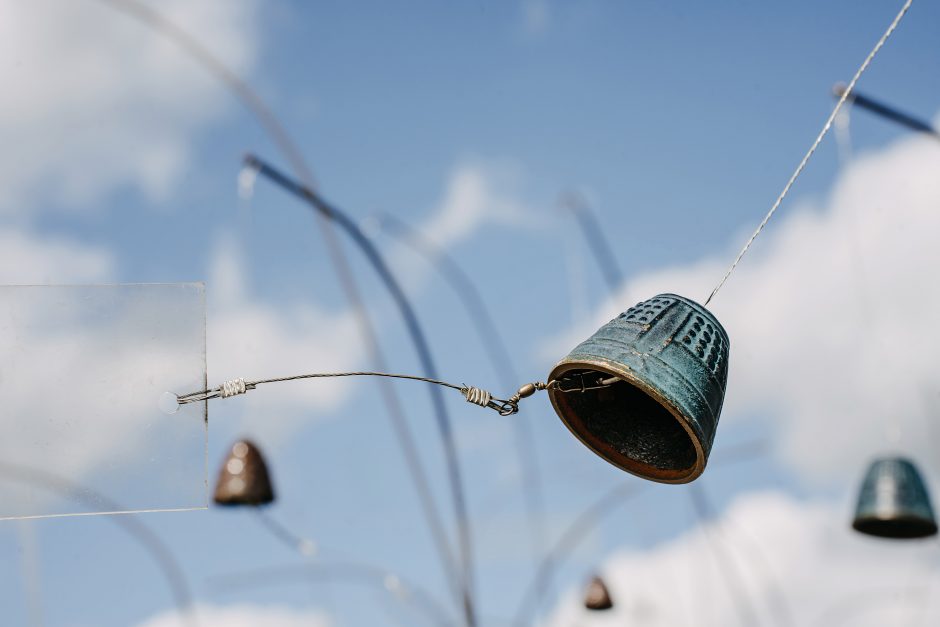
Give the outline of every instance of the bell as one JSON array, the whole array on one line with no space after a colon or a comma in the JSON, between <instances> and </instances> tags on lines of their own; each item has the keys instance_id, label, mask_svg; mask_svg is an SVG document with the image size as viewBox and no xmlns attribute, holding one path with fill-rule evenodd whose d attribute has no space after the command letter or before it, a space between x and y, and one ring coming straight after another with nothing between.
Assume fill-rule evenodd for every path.
<instances>
[{"instance_id":1,"label":"bell","mask_svg":"<svg viewBox=\"0 0 940 627\"><path fill-rule=\"evenodd\" d=\"M613 605L608 589L602 579L598 576L594 576L588 586L585 595L584 604L586 609L595 611L612 609Z\"/></svg>"},{"instance_id":2,"label":"bell","mask_svg":"<svg viewBox=\"0 0 940 627\"><path fill-rule=\"evenodd\" d=\"M220 470L213 499L216 504L234 506L258 506L270 503L274 500L274 493L265 461L257 447L249 441L243 440L235 443Z\"/></svg>"},{"instance_id":3,"label":"bell","mask_svg":"<svg viewBox=\"0 0 940 627\"><path fill-rule=\"evenodd\" d=\"M573 434L603 459L632 474L661 483L688 483L703 473L717 428L727 382L729 341L726 331L708 310L691 300L672 294L662 294L634 306L599 329L555 366L550 374L548 391L555 411Z\"/></svg>"},{"instance_id":4,"label":"bell","mask_svg":"<svg viewBox=\"0 0 940 627\"><path fill-rule=\"evenodd\" d=\"M884 538L905 539L922 538L935 535L938 529L925 484L919 472L912 462L903 457L877 459L870 465L861 488L855 515L852 525L855 530L865 534Z\"/></svg>"}]
</instances>

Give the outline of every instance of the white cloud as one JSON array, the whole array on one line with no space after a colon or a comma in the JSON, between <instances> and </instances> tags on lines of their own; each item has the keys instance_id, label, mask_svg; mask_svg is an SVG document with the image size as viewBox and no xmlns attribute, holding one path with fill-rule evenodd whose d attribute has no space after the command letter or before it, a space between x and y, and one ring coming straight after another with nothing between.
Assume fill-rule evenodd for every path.
<instances>
[{"instance_id":1,"label":"white cloud","mask_svg":"<svg viewBox=\"0 0 940 627\"><path fill-rule=\"evenodd\" d=\"M23 229L6 228L0 227L0 285L31 285L104 282L113 276L115 264L112 253L104 249L79 243L63 237L53 236L42 236Z\"/></svg>"},{"instance_id":2,"label":"white cloud","mask_svg":"<svg viewBox=\"0 0 940 627\"><path fill-rule=\"evenodd\" d=\"M106 314L107 325L98 325L76 301L59 301L45 325L32 322L26 337L18 331L0 335L7 356L22 348L27 351L19 363L3 362L10 367L3 395L7 415L22 417L5 426L6 443L35 443L8 450L14 462L26 455L30 465L82 482L131 508L176 507L199 504L200 492L182 486L201 488L201 468L176 464L187 477L167 481L163 492L156 484L132 493L123 489L127 481L163 458L158 448L167 436L181 438L172 449L191 451L202 442L200 432L174 434L160 427L164 416L155 411L159 393L165 390L183 393L202 387L196 375L183 384L169 382L183 359L190 359L192 338L187 329L178 329L186 337L154 346L139 334L121 335L113 312ZM355 370L365 357L354 316L350 310L326 311L313 304L277 305L256 298L245 278L240 251L234 239L221 237L213 253L208 282L207 357L210 387L232 378L256 379L303 373ZM248 431L270 446L307 425L315 414L335 410L353 388L372 384L365 380L334 379L265 385L243 397L209 403L210 420L215 438ZM0 280L21 284L108 282L116 263L110 252L58 237L42 237L13 229L0 232ZM509 197L493 192L496 176L485 175L481 169L461 169L452 176L445 198L427 230L449 244L468 236L490 216L486 213L495 207L501 220L520 211ZM8 486L8 505L0 515L60 513L62 507L42 497L43 491ZM20 309L24 320L43 315L41 306ZM106 403L101 403L101 393L111 389ZM15 386L10 385L14 373L19 377ZM44 420L30 420L28 416L44 416ZM172 499L173 490L184 497ZM53 386L57 394L44 393Z\"/></svg>"},{"instance_id":3,"label":"white cloud","mask_svg":"<svg viewBox=\"0 0 940 627\"><path fill-rule=\"evenodd\" d=\"M262 625L266 627L329 627L333 623L325 613L319 610L298 610L276 605L263 606L259 605L238 604L229 606L221 606L201 605L197 607L199 626L204 627L257 627ZM140 623L137 627L182 627L183 624L175 611L168 611Z\"/></svg>"},{"instance_id":4,"label":"white cloud","mask_svg":"<svg viewBox=\"0 0 940 627\"><path fill-rule=\"evenodd\" d=\"M313 303L289 306L268 304L253 297L244 277L240 250L235 239L222 237L213 253L209 284L209 363L210 385L233 378L262 378L303 373L353 370L362 365L367 358L352 310L325 311ZM530 211L517 199L518 170L506 162L466 162L455 167L448 177L442 197L425 221L413 226L427 239L445 250L474 236L488 224L519 224ZM245 428L265 439L283 438L311 419L311 411L331 411L345 401L351 389L374 389L374 382L361 379L325 379L277 384L260 388L243 398L210 406L210 413L222 413L237 403ZM390 269L411 290L418 291L431 271L426 261L404 250L388 257ZM398 313L387 303L384 292L379 298L397 324ZM239 181L243 193L250 197L251 180ZM362 226L373 238L378 235L367 220ZM370 314L375 325L388 316ZM274 413L278 419L258 419Z\"/></svg>"},{"instance_id":5,"label":"white cloud","mask_svg":"<svg viewBox=\"0 0 940 627\"><path fill-rule=\"evenodd\" d=\"M210 387L237 376L252 379L312 372L352 370L363 354L352 314L324 312L313 305L277 306L253 298L245 282L238 250L233 241L223 239L214 254L207 299L212 305L207 319L201 301L175 299L172 288L69 287L65 288L0 287L0 399L5 417L0 451L7 462L69 478L132 509L191 507L204 503L205 430L199 405L189 405L177 415L167 416L157 408L162 392L184 393L203 388L203 366L208 361ZM309 423L312 413L333 409L346 399L350 380L317 380L265 386L241 398L210 402L209 413L214 438L247 431L270 444ZM114 265L110 254L63 239L40 239L22 232L0 230L0 261L6 261L2 278L12 283L30 284L107 281ZM30 483L2 482L0 517L108 510L109 506L56 500L47 488ZM203 333L207 335L208 355L203 354Z\"/></svg>"},{"instance_id":6,"label":"white cloud","mask_svg":"<svg viewBox=\"0 0 940 627\"><path fill-rule=\"evenodd\" d=\"M778 431L778 452L807 478L835 480L858 476L871 456L897 445L923 461L936 460L934 443L937 435L929 430L940 396L935 370L940 336L940 293L936 276L940 255L936 234L940 231L940 152L932 139L912 138L856 160L838 179L825 204L784 205L711 305L731 337L731 369L723 422L756 415L771 418ZM632 279L594 320L595 328L631 304L661 292L677 292L702 302L737 250L687 266L667 268ZM551 344L552 355L563 354L594 329L582 328ZM901 427L901 440L895 444L885 437L894 421Z\"/></svg>"},{"instance_id":7,"label":"white cloud","mask_svg":"<svg viewBox=\"0 0 940 627\"><path fill-rule=\"evenodd\" d=\"M205 427L201 407L191 404L172 417L162 413L157 403L164 392L201 388L205 370L203 294L199 286L95 286L87 287L0 287L0 405L3 409L3 437L0 441L0 459L20 469L42 471L89 489L75 493L76 499L50 500L55 487L35 482L1 482L0 516L28 516L109 510L196 507L205 505ZM96 492L116 501L117 505L97 500Z\"/></svg>"},{"instance_id":8,"label":"white cloud","mask_svg":"<svg viewBox=\"0 0 940 627\"><path fill-rule=\"evenodd\" d=\"M516 188L518 176L514 168L504 163L494 163L486 164L477 162L460 164L450 174L444 196L434 214L428 218L421 228L422 232L439 246L446 247L469 237L485 224L492 223L510 224L520 222L528 212L523 204L517 199Z\"/></svg>"},{"instance_id":9,"label":"white cloud","mask_svg":"<svg viewBox=\"0 0 940 627\"><path fill-rule=\"evenodd\" d=\"M353 370L363 357L362 346L354 316L347 310L327 312L311 304L285 306L266 303L253 297L245 281L240 252L234 239L222 238L214 251L209 283L208 352L210 387L233 378L257 379L308 373ZM263 386L243 397L215 402L210 407L210 415L226 411L235 403L244 416L244 427L263 437L284 437L310 418L311 411L335 409L345 398L350 385L369 385L368 381L351 382L346 378L281 383Z\"/></svg>"},{"instance_id":10,"label":"white cloud","mask_svg":"<svg viewBox=\"0 0 940 627\"><path fill-rule=\"evenodd\" d=\"M755 624L832 625L936 624L940 619L940 604L930 602L930 591L940 584L935 545L919 541L895 541L867 538L850 530L848 510L823 503L800 503L779 493L752 493L737 500L719 522L726 552L744 591L744 602L756 618ZM647 625L742 625L741 604L736 605L716 561L703 528L694 528L674 540L647 551L620 551L600 567L616 607L608 612L588 612L581 607L582 588L570 590L548 623L553 626L642 624Z\"/></svg>"},{"instance_id":11,"label":"white cloud","mask_svg":"<svg viewBox=\"0 0 940 627\"><path fill-rule=\"evenodd\" d=\"M520 198L519 186L521 177L518 168L505 161L465 162L456 166L449 174L443 195L432 212L420 222L410 225L425 239L439 249L448 251L478 234L483 228L495 226L516 227L535 222L529 219L533 212ZM393 272L410 288L418 288L431 272L427 259L415 255L410 251L400 250L389 256L389 264ZM363 221L363 227L373 238L379 235L372 219Z\"/></svg>"},{"instance_id":12,"label":"white cloud","mask_svg":"<svg viewBox=\"0 0 940 627\"><path fill-rule=\"evenodd\" d=\"M0 0L0 81L5 96L0 100L0 132L6 149L0 153L0 212L24 211L48 201L70 205L90 205L111 189L124 185L138 185L153 199L165 196L187 161L193 132L217 115L227 97L219 83L165 38L102 3L59 0L18 1ZM250 70L255 56L258 5L252 0L240 2L171 0L154 4L160 12L189 31L239 75Z\"/></svg>"},{"instance_id":13,"label":"white cloud","mask_svg":"<svg viewBox=\"0 0 940 627\"><path fill-rule=\"evenodd\" d=\"M198 506L204 503L204 427L200 411L168 422L157 406L158 395L167 390L200 385L204 360L201 298L180 300L159 288L69 287L8 287L22 286L103 284L113 280L116 262L109 250L59 236L41 235L26 228L0 228L0 349L0 404L3 408L2 456L6 463L73 480L129 509ZM5 481L0 486L3 495L0 516L57 514L72 511L109 510L112 506L94 499L57 501L51 485ZM162 464L172 465L173 471L153 472Z\"/></svg>"}]
</instances>

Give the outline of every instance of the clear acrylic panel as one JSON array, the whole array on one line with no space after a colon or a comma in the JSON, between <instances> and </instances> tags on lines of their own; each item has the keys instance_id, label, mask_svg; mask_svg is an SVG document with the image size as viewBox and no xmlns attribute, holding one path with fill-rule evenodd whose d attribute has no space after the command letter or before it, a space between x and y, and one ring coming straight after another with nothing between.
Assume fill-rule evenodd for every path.
<instances>
[{"instance_id":1,"label":"clear acrylic panel","mask_svg":"<svg viewBox=\"0 0 940 627\"><path fill-rule=\"evenodd\" d=\"M207 507L207 418L205 402L183 405L172 415L161 408L161 398L167 391L182 393L206 388L205 292L203 283L73 286L0 286L0 519L159 510L197 509Z\"/></svg>"}]
</instances>

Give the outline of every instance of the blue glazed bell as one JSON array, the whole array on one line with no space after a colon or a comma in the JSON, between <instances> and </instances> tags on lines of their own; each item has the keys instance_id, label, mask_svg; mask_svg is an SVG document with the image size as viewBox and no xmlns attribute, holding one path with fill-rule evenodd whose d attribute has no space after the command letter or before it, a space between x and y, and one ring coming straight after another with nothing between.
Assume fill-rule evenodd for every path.
<instances>
[{"instance_id":1,"label":"blue glazed bell","mask_svg":"<svg viewBox=\"0 0 940 627\"><path fill-rule=\"evenodd\" d=\"M573 434L594 452L617 467L643 478L664 483L687 483L698 477L704 470L713 443L726 388L730 339L721 325L709 311L692 300L673 294L662 294L634 306L598 330L554 367L550 374L548 391L555 411Z\"/></svg>"},{"instance_id":2,"label":"blue glazed bell","mask_svg":"<svg viewBox=\"0 0 940 627\"><path fill-rule=\"evenodd\" d=\"M899 457L875 460L869 467L860 491L854 520L852 524L853 528L861 533L884 538L903 539L923 538L935 535L938 529L926 487L920 473L911 461Z\"/></svg>"}]
</instances>

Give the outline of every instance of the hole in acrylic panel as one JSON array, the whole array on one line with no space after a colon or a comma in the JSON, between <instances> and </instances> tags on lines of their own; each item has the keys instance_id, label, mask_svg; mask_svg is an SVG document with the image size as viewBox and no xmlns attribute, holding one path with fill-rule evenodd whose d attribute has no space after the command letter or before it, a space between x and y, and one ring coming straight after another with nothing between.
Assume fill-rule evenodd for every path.
<instances>
[{"instance_id":1,"label":"hole in acrylic panel","mask_svg":"<svg viewBox=\"0 0 940 627\"><path fill-rule=\"evenodd\" d=\"M0 286L0 519L201 508L207 507L207 418L205 402L176 407L173 392L206 388L205 291L202 283L77 286Z\"/></svg>"}]
</instances>

